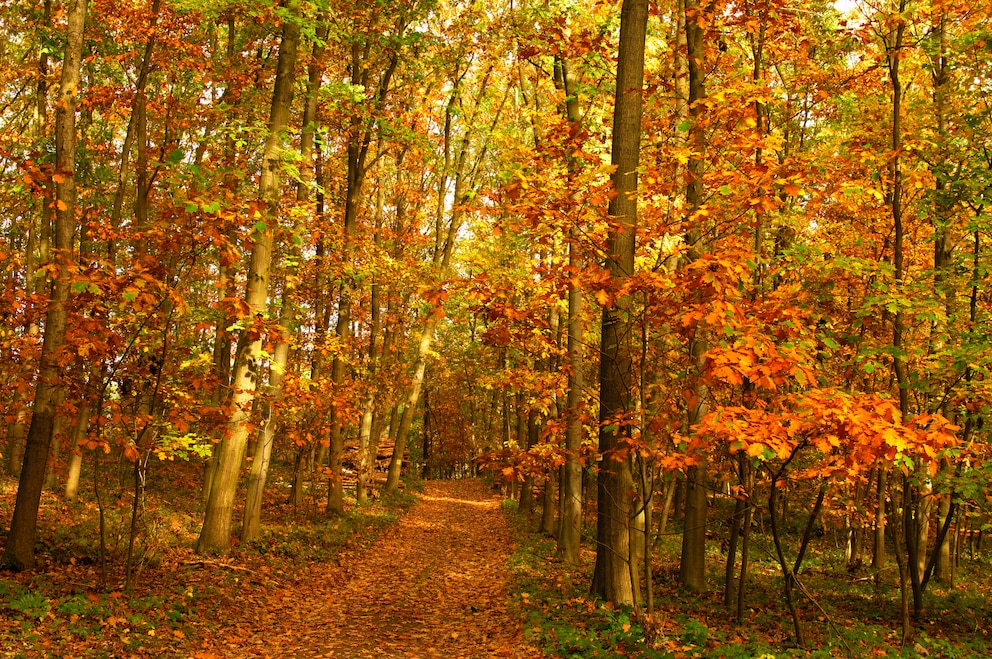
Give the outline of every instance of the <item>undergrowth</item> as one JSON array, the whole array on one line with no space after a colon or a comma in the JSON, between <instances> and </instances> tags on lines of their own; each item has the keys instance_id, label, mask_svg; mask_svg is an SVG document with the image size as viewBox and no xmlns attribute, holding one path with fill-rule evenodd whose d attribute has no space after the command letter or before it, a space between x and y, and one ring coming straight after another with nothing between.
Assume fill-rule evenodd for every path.
<instances>
[{"instance_id":1,"label":"undergrowth","mask_svg":"<svg viewBox=\"0 0 992 659\"><path fill-rule=\"evenodd\" d=\"M416 499L408 492L360 506L350 500L346 513L332 518L306 514L287 503L276 480L267 495L261 538L246 544L236 542L227 556L202 556L191 550L203 515L188 493L161 480L150 490L136 545L138 549L132 590L124 591L123 551L126 541L123 506L106 509L104 569L99 558L98 516L93 501L70 504L47 493L43 501L36 569L20 573L0 573L0 658L155 656L206 656L218 629L264 608L274 590L312 582L326 573L327 564L335 565L364 550L385 530L395 524ZM16 487L12 479L3 479L0 513L8 517Z\"/></svg>"},{"instance_id":2,"label":"undergrowth","mask_svg":"<svg viewBox=\"0 0 992 659\"><path fill-rule=\"evenodd\" d=\"M975 659L991 656L989 599L983 595L989 580L981 562L960 569L977 572L960 581L970 587L943 590L935 586L927 595L927 614L916 622L914 636L904 647L900 641L897 606L898 586L890 584L880 601L873 592L870 580L854 580L843 570L830 569L839 559L828 546L819 548L813 568L801 577L817 600L817 606L802 600L800 608L810 647L797 649L791 639L792 627L781 594L781 576L769 557L754 559L750 571L745 622L739 625L723 606L722 573L726 557L713 547L708 556L710 590L697 594L686 593L677 586L679 534L673 533L661 539L654 549L654 610L651 614L602 602L589 593L595 555L588 542L583 547L581 565L568 566L555 557L555 540L533 531L537 521L519 513L515 502L506 500L503 507L513 526L518 545L511 559L513 602L523 624L526 640L553 658L628 657L687 659L773 659L789 657L865 657Z\"/></svg>"}]
</instances>

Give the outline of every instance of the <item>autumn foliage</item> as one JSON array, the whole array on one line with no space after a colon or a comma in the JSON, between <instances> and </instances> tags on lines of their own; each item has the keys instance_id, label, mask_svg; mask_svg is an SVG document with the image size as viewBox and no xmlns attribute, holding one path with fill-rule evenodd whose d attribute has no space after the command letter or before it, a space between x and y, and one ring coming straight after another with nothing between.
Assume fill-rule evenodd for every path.
<instances>
[{"instance_id":1,"label":"autumn foliage","mask_svg":"<svg viewBox=\"0 0 992 659\"><path fill-rule=\"evenodd\" d=\"M798 529L782 496L843 536L852 573L872 563L876 596L897 581L904 639L923 610L930 574L950 588L964 541L990 524L989 416L992 400L989 189L992 185L989 3L906 0L846 3L731 0L650 3L639 88L619 88L621 12L608 2L285 2L39 0L0 7L6 41L0 61L0 454L17 499L3 561L19 571L33 565L41 491L96 504L100 521L112 510L126 523L124 550L110 562L130 587L138 575L149 479L178 480L202 527L197 550L222 553L257 538L271 503L270 464L286 481L283 499L317 519L400 489L400 474L449 479L485 473L530 511L537 506L565 561L579 562L579 529L596 509L600 531L612 529L634 585L616 603L651 609L651 537L671 524L685 534L681 560L700 559L681 585L705 592L706 542L725 544L726 600L744 620L751 527L765 519ZM806 645L793 596L811 530L790 559L775 530L776 555L798 645ZM638 163L617 169L618 131L637 131ZM613 110L637 97L640 126L615 125ZM633 241L632 265L617 249Z\"/></svg>"}]
</instances>

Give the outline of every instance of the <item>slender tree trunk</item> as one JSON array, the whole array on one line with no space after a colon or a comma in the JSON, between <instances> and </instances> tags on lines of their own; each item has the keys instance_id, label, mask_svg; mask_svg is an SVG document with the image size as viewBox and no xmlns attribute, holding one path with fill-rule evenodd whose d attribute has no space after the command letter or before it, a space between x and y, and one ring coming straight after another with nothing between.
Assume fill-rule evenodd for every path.
<instances>
[{"instance_id":1,"label":"slender tree trunk","mask_svg":"<svg viewBox=\"0 0 992 659\"><path fill-rule=\"evenodd\" d=\"M70 450L65 487L65 499L72 502L77 500L82 464L83 445L87 436L92 408L88 401L84 401L81 405L73 428L71 450Z\"/></svg>"},{"instance_id":2,"label":"slender tree trunk","mask_svg":"<svg viewBox=\"0 0 992 659\"><path fill-rule=\"evenodd\" d=\"M47 243L51 228L52 210L50 187L47 183L40 183L43 193L37 197L35 218L31 216L25 250L25 293L38 294L44 287L44 280L40 278L39 265L47 264L48 256ZM16 477L20 472L24 453L28 411L25 405L28 391L19 387L15 390L8 413L14 411L14 418L6 430L6 450L3 454L7 461L7 472ZM38 78L32 127L35 139L39 144L46 139L46 126L48 91L48 66L49 54L46 48L42 48L38 62ZM51 27L51 0L44 0L43 26ZM39 328L35 320L30 320L26 329L29 336L37 336Z\"/></svg>"},{"instance_id":3,"label":"slender tree trunk","mask_svg":"<svg viewBox=\"0 0 992 659\"><path fill-rule=\"evenodd\" d=\"M213 370L216 382L212 398L212 406L218 410L228 397L231 378L231 333L228 329L238 321L228 310L221 309L218 314L213 347ZM234 267L222 256L218 265L217 288L222 299L236 296ZM208 501L216 465L212 451L204 465L201 498L204 504ZM226 54L229 66L234 63L236 38L234 14L232 11L227 20L227 50ZM224 162L235 162L235 142L232 136L227 136L224 146ZM238 185L234 177L229 177L228 184L232 189L232 194L238 191Z\"/></svg>"},{"instance_id":4,"label":"slender tree trunk","mask_svg":"<svg viewBox=\"0 0 992 659\"><path fill-rule=\"evenodd\" d=\"M904 251L905 230L903 221L901 156L902 140L902 110L903 90L900 75L900 67L906 23L902 17L908 0L899 0L897 9L899 18L884 39L892 94L892 106L890 179L891 185L888 197L893 223L893 274L896 290L901 294L905 278ZM908 572L913 595L914 609L918 614L922 606L918 557L921 552L917 535L919 497L905 475L902 479L903 501L903 512L901 540L906 543L906 556L897 548L902 592L902 612L904 639L909 635L908 599L906 595L906 576ZM910 417L909 374L904 345L905 321L901 305L893 315L892 349L893 353L893 370L898 388L899 407L903 421ZM900 543L900 537L896 535L896 543Z\"/></svg>"},{"instance_id":5,"label":"slender tree trunk","mask_svg":"<svg viewBox=\"0 0 992 659\"><path fill-rule=\"evenodd\" d=\"M948 587L953 587L954 583L954 575L953 566L951 560L951 534L946 534L941 543L934 549L937 553L937 557L935 569L935 576L938 582ZM938 516L938 528L943 527L946 523L950 511L951 501L950 495L945 494L940 497Z\"/></svg>"},{"instance_id":6,"label":"slender tree trunk","mask_svg":"<svg viewBox=\"0 0 992 659\"><path fill-rule=\"evenodd\" d=\"M214 457L216 463L202 528L197 544L199 551L215 550L225 552L230 548L231 522L238 479L246 450L250 425L250 416L260 372L259 367L262 357L262 336L254 338L244 329L240 337L232 382L231 409L228 433L216 447ZM276 207L279 200L279 174L281 166L283 133L288 122L295 78L296 58L300 33L295 4L283 28L267 136L264 150L259 193L268 211L265 226L256 226L252 232L252 250L247 282L246 299L249 310L247 322L251 323L266 312Z\"/></svg>"},{"instance_id":7,"label":"slender tree trunk","mask_svg":"<svg viewBox=\"0 0 992 659\"><path fill-rule=\"evenodd\" d=\"M534 476L530 473L526 473L521 488L519 504L521 512L528 516L533 512L534 500L533 490L534 486ZM536 409L532 408L526 411L525 433L526 439L526 446L528 451L536 445L539 432L538 419L540 414ZM518 393L518 415L524 419L523 404L524 396Z\"/></svg>"},{"instance_id":8,"label":"slender tree trunk","mask_svg":"<svg viewBox=\"0 0 992 659\"><path fill-rule=\"evenodd\" d=\"M741 464L742 476L741 480L745 490L746 495L744 515L741 534L741 563L737 590L736 613L736 620L738 624L743 623L745 610L746 586L749 566L751 529L753 521L754 503L752 498L754 487L754 471L749 461L742 459Z\"/></svg>"},{"instance_id":9,"label":"slender tree trunk","mask_svg":"<svg viewBox=\"0 0 992 659\"><path fill-rule=\"evenodd\" d=\"M597 550L592 590L607 601L619 604L631 604L637 600L639 566L629 565L632 479L630 459L626 454L633 403L630 387L632 371L632 351L631 322L628 314L631 298L625 295L603 309L602 320L600 380L600 419L599 448L602 458L598 479ZM624 0L622 6L612 144L612 162L616 168L612 179L615 196L610 200L608 212L617 225L609 233L607 265L612 279L619 289L623 280L633 276L637 217L638 169L640 162L640 147L645 44L648 8L647 0Z\"/></svg>"},{"instance_id":10,"label":"slender tree trunk","mask_svg":"<svg viewBox=\"0 0 992 659\"><path fill-rule=\"evenodd\" d=\"M885 510L888 493L888 477L887 469L879 469L876 486L876 504L874 526L874 538L872 568L877 578L885 565L885 538L886 516Z\"/></svg>"},{"instance_id":11,"label":"slender tree trunk","mask_svg":"<svg viewBox=\"0 0 992 659\"><path fill-rule=\"evenodd\" d=\"M566 563L578 564L582 513L582 469L580 453L583 434L582 413L584 378L584 357L583 352L584 330L582 317L583 295L575 276L584 266L579 244L581 228L576 222L569 227L568 246L568 270L572 275L569 279L567 299L567 335L568 375L566 407L565 454L561 503L561 520L559 529L558 554ZM570 125L569 136L570 143L576 139L581 126L575 76L566 60L558 60L556 68L556 82L565 95L565 113ZM570 159L568 165L570 176L578 166L574 159Z\"/></svg>"},{"instance_id":12,"label":"slender tree trunk","mask_svg":"<svg viewBox=\"0 0 992 659\"><path fill-rule=\"evenodd\" d=\"M34 547L37 530L38 513L56 415L55 404L62 388L58 357L65 340L71 277L73 231L75 226L75 208L76 112L87 7L87 0L72 0L67 9L67 38L60 82L59 99L56 114L56 199L54 242L57 271L52 282L33 409L11 525L7 537L2 563L17 570L29 568L34 564Z\"/></svg>"},{"instance_id":13,"label":"slender tree trunk","mask_svg":"<svg viewBox=\"0 0 992 659\"><path fill-rule=\"evenodd\" d=\"M700 124L705 107L699 102L706 97L703 66L705 57L704 31L701 25L703 8L696 0L684 0L688 80L688 114L691 125L690 140L694 153L687 164L686 199L687 212L691 214L703 204L703 160L701 156L705 148L705 139ZM707 508L707 466L704 460L700 465L688 469L686 481L686 497L680 568L680 581L689 591L702 591L705 587L705 543ZM706 385L700 381L696 388L696 404L689 412L688 426L690 430L707 412L709 394ZM690 340L689 351L698 371L707 349L705 337L698 335ZM698 227L692 226L687 232L690 257L694 259L701 247L702 233Z\"/></svg>"},{"instance_id":14,"label":"slender tree trunk","mask_svg":"<svg viewBox=\"0 0 992 659\"><path fill-rule=\"evenodd\" d=\"M410 427L412 423L420 397L427 365L427 359L435 330L440 318L437 312L432 311L421 334L418 346L417 359L410 387L399 423L397 431L393 454L390 461L384 492L385 495L393 494L398 490L403 461L403 456L406 450Z\"/></svg>"},{"instance_id":15,"label":"slender tree trunk","mask_svg":"<svg viewBox=\"0 0 992 659\"><path fill-rule=\"evenodd\" d=\"M937 323L934 329L935 339L934 351L938 352L944 349L948 332L947 323L953 315L954 290L946 280L953 252L953 247L948 228L954 203L947 174L944 170L945 162L931 168L935 178L934 240L934 296L938 299L943 295L945 322ZM932 61L934 106L936 118L938 139L945 140L947 133L947 97L950 80L950 69L947 55L946 14L942 12L937 18L934 30L937 36L938 50ZM952 571L948 569L950 553L950 536L945 534L942 541L933 549L936 553L936 576L938 581L947 585L953 585ZM938 529L943 526L951 508L951 495L942 492L938 497L937 511ZM941 410L945 417L951 417L949 402L945 401ZM950 467L942 460L941 469L946 472Z\"/></svg>"},{"instance_id":16,"label":"slender tree trunk","mask_svg":"<svg viewBox=\"0 0 992 659\"><path fill-rule=\"evenodd\" d=\"M734 511L729 522L729 538L725 569L724 588L724 605L728 610L733 606L735 598L735 573L737 548L740 537L741 523L744 511L744 500L738 496L735 501Z\"/></svg>"},{"instance_id":17,"label":"slender tree trunk","mask_svg":"<svg viewBox=\"0 0 992 659\"><path fill-rule=\"evenodd\" d=\"M267 399L262 404L262 424L249 474L245 503L244 518L241 533L241 541L248 542L257 539L260 533L261 513L265 485L270 464L277 420L276 406L282 398L284 378L289 365L290 346L287 340L282 340L276 346L272 359L272 365L270 369ZM279 323L283 331L287 333L294 320L293 301L293 280L295 273L287 273L282 296L282 306Z\"/></svg>"},{"instance_id":18,"label":"slender tree trunk","mask_svg":"<svg viewBox=\"0 0 992 659\"><path fill-rule=\"evenodd\" d=\"M296 318L295 295L300 251L294 240L291 247L284 278L279 320L282 335L274 351L269 378L268 395L262 406L262 427L258 435L257 446L249 474L241 538L244 543L257 538L260 532L261 509L274 440L277 417L275 407L282 400L284 378L289 367L290 347L289 341ZM322 70L323 44L327 35L327 27L321 26L308 70L307 92L302 123L301 142L301 179L297 185L297 202L302 204L308 200L308 175L312 173L317 98ZM297 219L293 231L294 235L299 235L304 229L301 219Z\"/></svg>"},{"instance_id":19,"label":"slender tree trunk","mask_svg":"<svg viewBox=\"0 0 992 659\"><path fill-rule=\"evenodd\" d=\"M544 484L542 502L542 514L540 526L540 530L544 533L550 536L555 536L555 519L556 501L557 481L556 474L558 469L552 468L548 470L547 477Z\"/></svg>"}]
</instances>

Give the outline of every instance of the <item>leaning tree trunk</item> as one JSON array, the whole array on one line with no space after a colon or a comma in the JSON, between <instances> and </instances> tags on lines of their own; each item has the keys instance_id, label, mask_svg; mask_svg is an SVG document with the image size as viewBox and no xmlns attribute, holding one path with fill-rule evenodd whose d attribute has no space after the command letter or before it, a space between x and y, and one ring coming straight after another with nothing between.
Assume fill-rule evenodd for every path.
<instances>
[{"instance_id":1,"label":"leaning tree trunk","mask_svg":"<svg viewBox=\"0 0 992 659\"><path fill-rule=\"evenodd\" d=\"M230 546L232 517L236 490L249 435L251 410L260 373L259 366L262 359L262 337L252 338L246 329L240 334L232 387L230 406L229 432L216 447L214 455L215 466L201 532L197 544L199 551L210 550L227 551ZM279 196L279 173L281 168L282 142L292 100L300 27L295 14L288 19L283 28L266 143L263 156L259 193L268 211L265 223L257 224L252 233L253 244L247 281L246 300L250 312L247 319L250 323L266 312L274 226Z\"/></svg>"},{"instance_id":2,"label":"leaning tree trunk","mask_svg":"<svg viewBox=\"0 0 992 659\"><path fill-rule=\"evenodd\" d=\"M603 309L600 376L600 419L599 448L602 458L598 481L597 552L592 590L607 601L619 604L631 604L637 600L637 566L629 565L631 498L633 487L630 459L623 454L630 433L632 356L631 325L628 312L630 297L625 295ZM612 145L612 163L616 167L612 179L615 194L609 204L608 213L616 224L609 234L607 263L610 275L617 288L622 288L621 282L633 275L637 216L638 169L640 162L640 147L645 44L648 9L647 0L624 0L622 7Z\"/></svg>"},{"instance_id":3,"label":"leaning tree trunk","mask_svg":"<svg viewBox=\"0 0 992 659\"><path fill-rule=\"evenodd\" d=\"M65 340L71 277L72 239L75 222L76 107L80 76L87 0L72 0L67 12L67 37L56 114L56 148L54 257L57 270L52 283L47 313L31 422L29 427L13 516L6 543L2 563L18 570L31 567L34 563L34 548L41 494L44 483L56 413L55 404L62 390L58 357Z\"/></svg>"}]
</instances>

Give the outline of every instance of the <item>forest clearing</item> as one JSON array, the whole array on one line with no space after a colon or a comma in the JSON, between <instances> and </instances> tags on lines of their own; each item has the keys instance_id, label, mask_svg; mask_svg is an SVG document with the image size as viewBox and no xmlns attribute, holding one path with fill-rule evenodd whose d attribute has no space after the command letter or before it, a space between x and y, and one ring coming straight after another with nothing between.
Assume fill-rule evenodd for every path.
<instances>
[{"instance_id":1,"label":"forest clearing","mask_svg":"<svg viewBox=\"0 0 992 659\"><path fill-rule=\"evenodd\" d=\"M992 423L992 3L939 0L128 0L27 0L0 8L0 450L0 623L12 656L260 656L281 654L455 656L989 656ZM343 634L353 619L382 637Z\"/></svg>"}]
</instances>

